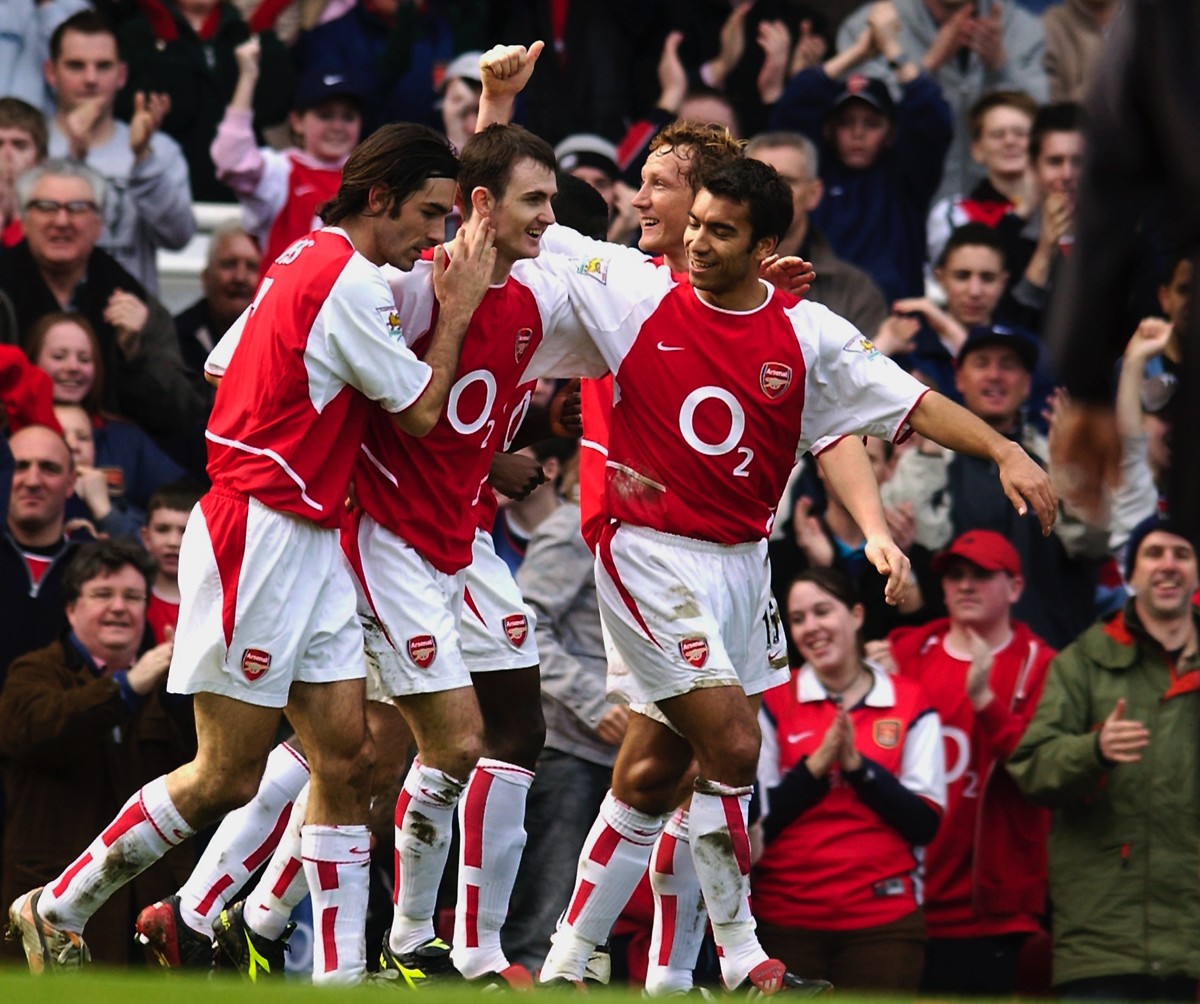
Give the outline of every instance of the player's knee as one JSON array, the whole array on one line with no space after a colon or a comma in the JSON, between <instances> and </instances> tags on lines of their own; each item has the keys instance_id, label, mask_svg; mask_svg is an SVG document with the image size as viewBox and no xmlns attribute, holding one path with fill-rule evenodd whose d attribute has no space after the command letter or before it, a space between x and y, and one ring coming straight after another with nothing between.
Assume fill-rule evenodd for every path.
<instances>
[{"instance_id":1,"label":"player's knee","mask_svg":"<svg viewBox=\"0 0 1200 1004\"><path fill-rule=\"evenodd\" d=\"M465 781L483 754L483 742L478 732L463 732L455 735L443 737L442 741L435 743L427 743L418 754L422 764L442 771L454 778Z\"/></svg>"},{"instance_id":2,"label":"player's knee","mask_svg":"<svg viewBox=\"0 0 1200 1004\"><path fill-rule=\"evenodd\" d=\"M506 716L502 721L486 721L485 740L481 755L533 769L544 745L546 733L545 721L539 700L536 706L520 709L517 713Z\"/></svg>"},{"instance_id":3,"label":"player's knee","mask_svg":"<svg viewBox=\"0 0 1200 1004\"><path fill-rule=\"evenodd\" d=\"M201 779L199 797L213 815L223 815L242 807L256 797L261 781L264 764L241 764L218 773L209 773Z\"/></svg>"},{"instance_id":4,"label":"player's knee","mask_svg":"<svg viewBox=\"0 0 1200 1004\"><path fill-rule=\"evenodd\" d=\"M676 771L667 769L660 763L651 758L642 758L624 764L621 770L614 771L612 787L613 793L619 800L648 815L661 815L671 811L676 807L679 776Z\"/></svg>"},{"instance_id":5,"label":"player's knee","mask_svg":"<svg viewBox=\"0 0 1200 1004\"><path fill-rule=\"evenodd\" d=\"M700 755L699 773L702 777L730 785L741 786L752 784L756 778L761 737L756 733L749 730L735 730Z\"/></svg>"}]
</instances>

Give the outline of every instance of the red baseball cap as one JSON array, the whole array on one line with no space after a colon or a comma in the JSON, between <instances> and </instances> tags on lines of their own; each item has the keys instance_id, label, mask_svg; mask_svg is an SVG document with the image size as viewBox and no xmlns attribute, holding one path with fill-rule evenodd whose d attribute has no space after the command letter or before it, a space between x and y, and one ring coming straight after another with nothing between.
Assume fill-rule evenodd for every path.
<instances>
[{"instance_id":1,"label":"red baseball cap","mask_svg":"<svg viewBox=\"0 0 1200 1004\"><path fill-rule=\"evenodd\" d=\"M943 575L950 560L955 557L960 557L987 571L1003 571L1014 577L1021 575L1021 562L1018 553L1008 540L998 533L986 530L973 530L964 533L952 542L950 546L935 556L932 561L932 571L938 575Z\"/></svg>"}]
</instances>

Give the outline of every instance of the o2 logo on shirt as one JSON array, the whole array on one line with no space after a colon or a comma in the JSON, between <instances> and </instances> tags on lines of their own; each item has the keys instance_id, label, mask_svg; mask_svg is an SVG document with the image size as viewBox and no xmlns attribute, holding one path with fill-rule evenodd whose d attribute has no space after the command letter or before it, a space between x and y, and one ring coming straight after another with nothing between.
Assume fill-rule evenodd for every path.
<instances>
[{"instance_id":1,"label":"o2 logo on shirt","mask_svg":"<svg viewBox=\"0 0 1200 1004\"><path fill-rule=\"evenodd\" d=\"M686 443L697 452L705 456L715 457L724 455L734 450L744 458L732 470L733 475L739 477L749 477L749 466L754 457L754 450L748 447L737 447L745 430L745 412L735 396L726 389L711 385L696 388L685 398L680 410L679 421L680 431ZM729 410L730 426L728 434L719 442L709 442L701 438L695 429L695 414L701 404L709 400L718 401Z\"/></svg>"}]
</instances>

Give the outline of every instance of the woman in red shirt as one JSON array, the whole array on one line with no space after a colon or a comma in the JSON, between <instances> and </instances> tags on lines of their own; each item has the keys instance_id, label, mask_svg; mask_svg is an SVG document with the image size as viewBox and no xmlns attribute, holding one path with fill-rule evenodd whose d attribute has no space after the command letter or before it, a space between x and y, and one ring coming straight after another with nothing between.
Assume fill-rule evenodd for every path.
<instances>
[{"instance_id":1,"label":"woman in red shirt","mask_svg":"<svg viewBox=\"0 0 1200 1004\"><path fill-rule=\"evenodd\" d=\"M764 735L759 770L764 848L754 873L753 907L763 948L794 971L833 982L838 988L901 992L917 990L923 965L925 930L920 904L921 848L935 836L945 801L943 750L938 717L917 684L892 676L862 658L859 635L864 610L848 577L834 568L812 568L796 577L787 596L787 620L793 641L805 662L788 683L766 693L761 715Z\"/></svg>"}]
</instances>

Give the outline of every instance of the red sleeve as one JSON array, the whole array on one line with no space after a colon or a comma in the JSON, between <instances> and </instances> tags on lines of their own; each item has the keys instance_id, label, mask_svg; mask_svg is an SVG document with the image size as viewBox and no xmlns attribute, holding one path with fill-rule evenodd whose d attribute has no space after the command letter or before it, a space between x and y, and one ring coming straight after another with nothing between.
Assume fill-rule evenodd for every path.
<instances>
[{"instance_id":1,"label":"red sleeve","mask_svg":"<svg viewBox=\"0 0 1200 1004\"><path fill-rule=\"evenodd\" d=\"M0 399L6 412L9 435L31 425L44 425L61 434L61 429L53 410L52 384L49 376L40 369L32 365L21 351L13 346L0 346Z\"/></svg>"},{"instance_id":2,"label":"red sleeve","mask_svg":"<svg viewBox=\"0 0 1200 1004\"><path fill-rule=\"evenodd\" d=\"M581 534L591 550L595 552L603 528L608 522L605 500L605 474L612 395L612 377L609 375L596 380L588 379L581 381L581 413L583 424L583 436L581 442L579 473L579 491L581 515Z\"/></svg>"}]
</instances>

